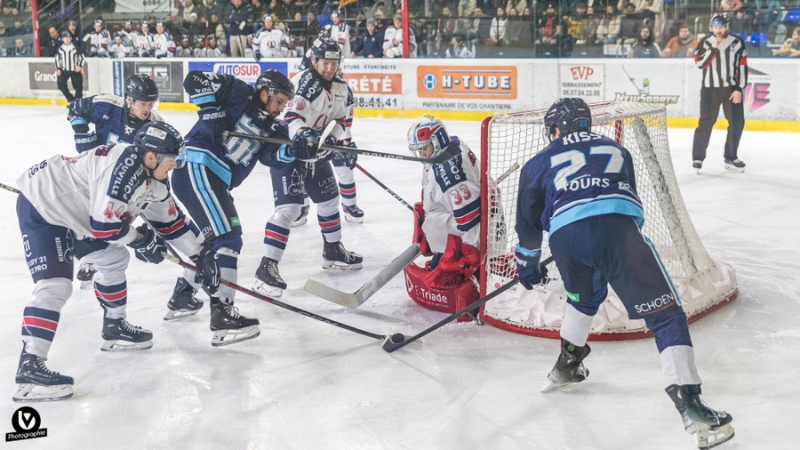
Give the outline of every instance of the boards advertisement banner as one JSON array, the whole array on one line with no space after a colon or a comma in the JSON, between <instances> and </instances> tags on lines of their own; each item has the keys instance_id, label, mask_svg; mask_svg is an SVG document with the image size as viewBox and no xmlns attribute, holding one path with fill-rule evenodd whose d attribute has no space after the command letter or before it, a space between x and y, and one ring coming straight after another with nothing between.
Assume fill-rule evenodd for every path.
<instances>
[{"instance_id":1,"label":"boards advertisement banner","mask_svg":"<svg viewBox=\"0 0 800 450\"><path fill-rule=\"evenodd\" d=\"M559 87L560 97L579 97L588 103L605 101L605 65L601 64L561 64L559 70Z\"/></svg>"},{"instance_id":2,"label":"boards advertisement banner","mask_svg":"<svg viewBox=\"0 0 800 450\"><path fill-rule=\"evenodd\" d=\"M221 74L230 74L254 86L257 77L264 71L272 69L280 72L288 76L287 62L279 60L273 61L263 60L259 62L248 60L216 59L218 60L205 60L201 61L191 60L188 61L188 72L197 70L211 72Z\"/></svg>"},{"instance_id":3,"label":"boards advertisement banner","mask_svg":"<svg viewBox=\"0 0 800 450\"><path fill-rule=\"evenodd\" d=\"M531 105L532 65L527 64L505 65L502 60L490 65L462 65L458 64L442 65L431 65L424 62L414 62L418 64L413 74L406 73L416 79L416 100L413 107L419 109L508 112L519 110L530 109Z\"/></svg>"},{"instance_id":4,"label":"boards advertisement banner","mask_svg":"<svg viewBox=\"0 0 800 450\"><path fill-rule=\"evenodd\" d=\"M28 69L29 89L33 91L58 91L56 69L54 62L50 61L48 62L28 62ZM89 84L89 72L88 65L84 65L83 80L83 87L82 91L87 91ZM75 91L70 82L67 83L71 91Z\"/></svg>"},{"instance_id":5,"label":"boards advertisement banner","mask_svg":"<svg viewBox=\"0 0 800 450\"><path fill-rule=\"evenodd\" d=\"M123 80L133 73L144 73L151 77L155 82L159 90L159 101L166 102L184 102L184 93L182 84L184 76L183 69L183 62L162 62L162 59L157 61L123 62Z\"/></svg>"},{"instance_id":6,"label":"boards advertisement banner","mask_svg":"<svg viewBox=\"0 0 800 450\"><path fill-rule=\"evenodd\" d=\"M168 0L115 0L114 13L129 13L150 14L156 12L169 12L172 2Z\"/></svg>"}]
</instances>

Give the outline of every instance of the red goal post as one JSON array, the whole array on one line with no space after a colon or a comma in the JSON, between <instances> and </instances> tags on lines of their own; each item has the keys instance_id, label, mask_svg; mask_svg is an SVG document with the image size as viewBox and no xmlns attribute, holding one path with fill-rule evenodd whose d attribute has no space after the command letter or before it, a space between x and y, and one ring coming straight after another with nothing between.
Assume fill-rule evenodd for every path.
<instances>
[{"instance_id":1,"label":"red goal post","mask_svg":"<svg viewBox=\"0 0 800 450\"><path fill-rule=\"evenodd\" d=\"M730 265L711 259L693 226L676 181L669 150L666 121L666 109L663 105L623 102L603 102L591 105L594 131L612 138L629 150L633 157L639 195L645 208L644 234L654 243L674 283L690 323L735 299L738 293L735 271ZM520 168L550 142L544 132L543 120L546 110L489 116L483 121L481 131L481 254L483 263L479 279L481 297L489 294L515 277L516 269L513 259L513 246L518 242L515 230L516 206ZM548 269L553 281L530 292L518 285L482 307L481 317L486 323L502 329L533 336L557 338L566 302L566 296L556 267L553 263ZM642 320L629 320L625 308L609 286L609 295L593 321L590 340L624 340L651 337ZM546 232L542 250L544 260L549 254Z\"/></svg>"}]
</instances>

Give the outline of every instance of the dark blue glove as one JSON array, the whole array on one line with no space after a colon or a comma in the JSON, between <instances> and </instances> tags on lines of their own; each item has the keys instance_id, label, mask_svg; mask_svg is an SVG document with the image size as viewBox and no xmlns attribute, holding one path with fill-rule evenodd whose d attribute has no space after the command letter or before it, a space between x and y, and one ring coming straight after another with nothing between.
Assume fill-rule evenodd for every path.
<instances>
[{"instance_id":1,"label":"dark blue glove","mask_svg":"<svg viewBox=\"0 0 800 450\"><path fill-rule=\"evenodd\" d=\"M540 266L541 249L529 250L517 245L514 254L517 267L518 275L520 282L527 290L531 290L533 286L541 283L547 277L547 268Z\"/></svg>"},{"instance_id":2,"label":"dark blue glove","mask_svg":"<svg viewBox=\"0 0 800 450\"><path fill-rule=\"evenodd\" d=\"M133 248L136 258L144 262L159 264L164 260L163 253L167 251L166 244L162 238L156 234L149 226L142 224L136 230L141 236L137 239L129 244L129 247Z\"/></svg>"},{"instance_id":3,"label":"dark blue glove","mask_svg":"<svg viewBox=\"0 0 800 450\"><path fill-rule=\"evenodd\" d=\"M203 247L200 254L193 256L192 259L202 271L200 275L202 279L202 284L203 288L209 296L213 296L218 291L220 284L220 271L218 263L218 255L214 250Z\"/></svg>"},{"instance_id":4,"label":"dark blue glove","mask_svg":"<svg viewBox=\"0 0 800 450\"><path fill-rule=\"evenodd\" d=\"M315 161L320 158L318 157L321 133L319 130L308 127L303 127L298 130L293 139L292 144L287 153L292 157L305 161Z\"/></svg>"},{"instance_id":5,"label":"dark blue glove","mask_svg":"<svg viewBox=\"0 0 800 450\"><path fill-rule=\"evenodd\" d=\"M254 58L258 63L262 57L260 52L257 48L254 52Z\"/></svg>"}]
</instances>

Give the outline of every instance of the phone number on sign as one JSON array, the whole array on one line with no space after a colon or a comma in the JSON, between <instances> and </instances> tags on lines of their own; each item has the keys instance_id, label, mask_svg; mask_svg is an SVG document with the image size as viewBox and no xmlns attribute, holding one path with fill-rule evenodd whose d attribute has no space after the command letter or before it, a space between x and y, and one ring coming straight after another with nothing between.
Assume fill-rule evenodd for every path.
<instances>
[{"instance_id":1,"label":"phone number on sign","mask_svg":"<svg viewBox=\"0 0 800 450\"><path fill-rule=\"evenodd\" d=\"M386 98L385 100L380 97L364 97L356 96L354 99L356 107L361 108L397 108L398 103L396 98Z\"/></svg>"}]
</instances>

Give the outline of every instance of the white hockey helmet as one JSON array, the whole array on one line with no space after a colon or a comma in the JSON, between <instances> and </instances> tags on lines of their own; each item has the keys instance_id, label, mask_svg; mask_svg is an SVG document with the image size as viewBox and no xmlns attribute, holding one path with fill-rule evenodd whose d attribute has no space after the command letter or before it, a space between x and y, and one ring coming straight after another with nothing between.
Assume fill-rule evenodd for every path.
<instances>
[{"instance_id":1,"label":"white hockey helmet","mask_svg":"<svg viewBox=\"0 0 800 450\"><path fill-rule=\"evenodd\" d=\"M442 121L436 118L431 115L425 114L415 121L408 132L408 145L411 152L414 156L418 156L419 151L424 148L430 143L433 147L433 152L429 157L435 157L450 144L450 138Z\"/></svg>"}]
</instances>

